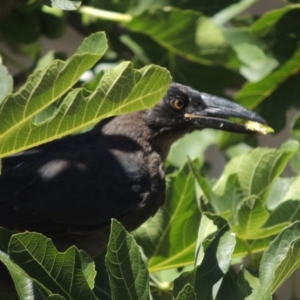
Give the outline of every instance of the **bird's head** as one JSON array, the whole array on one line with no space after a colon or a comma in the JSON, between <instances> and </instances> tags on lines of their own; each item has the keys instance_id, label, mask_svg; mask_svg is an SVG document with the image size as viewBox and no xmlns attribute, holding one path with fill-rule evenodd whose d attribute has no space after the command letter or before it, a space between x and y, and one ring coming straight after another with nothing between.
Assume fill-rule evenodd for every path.
<instances>
[{"instance_id":1,"label":"bird's head","mask_svg":"<svg viewBox=\"0 0 300 300\"><path fill-rule=\"evenodd\" d=\"M174 134L175 132L182 135L193 130L199 130L207 128L212 128L225 131L241 133L253 133L264 134L272 131L267 125L265 120L255 113L231 101L215 96L199 92L189 87L176 83L172 83L163 99L154 107L146 112L146 121L151 128L155 129L156 132ZM231 117L239 118L248 121L245 123L238 123L227 119Z\"/></svg>"}]
</instances>

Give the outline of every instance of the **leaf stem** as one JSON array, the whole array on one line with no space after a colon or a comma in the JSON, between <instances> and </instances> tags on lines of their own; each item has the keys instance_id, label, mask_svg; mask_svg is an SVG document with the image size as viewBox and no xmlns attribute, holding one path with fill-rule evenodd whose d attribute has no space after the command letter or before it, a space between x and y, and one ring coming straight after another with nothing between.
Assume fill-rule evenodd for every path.
<instances>
[{"instance_id":1,"label":"leaf stem","mask_svg":"<svg viewBox=\"0 0 300 300\"><path fill-rule=\"evenodd\" d=\"M88 14L102 19L114 21L119 22L127 22L131 21L132 17L131 15L127 14L123 14L109 11L103 10L96 8L86 6L82 6L77 10L81 13L84 14Z\"/></svg>"},{"instance_id":2,"label":"leaf stem","mask_svg":"<svg viewBox=\"0 0 300 300\"><path fill-rule=\"evenodd\" d=\"M251 250L251 246L249 244L247 240L241 239L241 240L244 244L246 248L248 254L249 260L249 265L250 267L253 266L251 267L255 266L255 260L253 254Z\"/></svg>"},{"instance_id":3,"label":"leaf stem","mask_svg":"<svg viewBox=\"0 0 300 300\"><path fill-rule=\"evenodd\" d=\"M155 286L159 288L161 290L170 290L171 286L171 283L169 282L161 282L156 276L151 273L150 272L149 276L153 283L153 286ZM151 283L150 281L150 285L151 287Z\"/></svg>"}]
</instances>

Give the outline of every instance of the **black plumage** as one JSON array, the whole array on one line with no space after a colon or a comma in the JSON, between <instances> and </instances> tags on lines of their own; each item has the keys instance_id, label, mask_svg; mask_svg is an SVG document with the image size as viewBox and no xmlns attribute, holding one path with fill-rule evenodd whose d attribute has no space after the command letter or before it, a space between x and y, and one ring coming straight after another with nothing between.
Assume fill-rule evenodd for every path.
<instances>
[{"instance_id":1,"label":"black plumage","mask_svg":"<svg viewBox=\"0 0 300 300\"><path fill-rule=\"evenodd\" d=\"M242 124L235 123L226 119L228 117L237 117L266 124L262 118L234 103L221 98L198 92L188 87L173 82L164 98L154 108L105 120L96 125L90 132L71 136L42 145L14 156L3 159L2 173L0 177L0 226L21 231L27 230L41 232L52 239L61 251L74 244L87 251L92 258L105 249L109 233L111 217L119 219L128 230L133 230L155 214L163 204L165 196L165 182L164 163L172 143L190 131L211 128L244 133L255 133Z\"/></svg>"}]
</instances>

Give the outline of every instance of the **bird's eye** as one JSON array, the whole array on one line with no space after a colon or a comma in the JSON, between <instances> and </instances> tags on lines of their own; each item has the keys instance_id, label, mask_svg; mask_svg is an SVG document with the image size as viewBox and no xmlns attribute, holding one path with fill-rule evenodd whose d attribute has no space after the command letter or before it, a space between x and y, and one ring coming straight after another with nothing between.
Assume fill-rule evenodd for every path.
<instances>
[{"instance_id":1,"label":"bird's eye","mask_svg":"<svg viewBox=\"0 0 300 300\"><path fill-rule=\"evenodd\" d=\"M174 108L177 110L180 110L184 108L185 104L185 103L183 99L175 99L172 103Z\"/></svg>"}]
</instances>

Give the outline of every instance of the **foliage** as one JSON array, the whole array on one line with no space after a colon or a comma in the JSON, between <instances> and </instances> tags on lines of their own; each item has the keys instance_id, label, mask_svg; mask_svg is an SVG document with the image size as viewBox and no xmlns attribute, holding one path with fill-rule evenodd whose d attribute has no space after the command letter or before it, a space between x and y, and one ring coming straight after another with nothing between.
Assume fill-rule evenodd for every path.
<instances>
[{"instance_id":1,"label":"foliage","mask_svg":"<svg viewBox=\"0 0 300 300\"><path fill-rule=\"evenodd\" d=\"M223 96L230 90L236 92L234 97L237 102L260 113L276 131L280 132L287 123L286 114L291 107L299 108L300 6L296 1L268 12L259 17L241 13L256 0L197 1L169 0L102 1L98 0L80 1L50 1L29 0L25 1L11 1L10 5L0 3L0 51L3 64L0 64L0 158L76 132L86 130L104 118L151 107L163 96L171 81L177 81L208 93ZM291 124L291 139L277 148L256 147L257 138L205 130L185 137L174 145L168 159L167 193L165 205L155 216L131 235L116 221L112 221L112 231L106 257L102 256L93 261L84 252L72 247L62 254L57 251L50 240L38 233L18 233L0 229L0 298L9 299L231 299L272 299L272 295L299 266L300 242L300 192L300 150L298 150L300 116L298 113ZM77 29L85 38L75 54L64 60L56 60L62 55L53 51L41 58L41 38L64 38L67 25ZM223 172L216 181L208 177L204 153L210 144L217 144L228 160ZM5 64L13 64L19 71L13 76L9 74ZM6 269L9 273L14 285L1 280ZM32 65L24 67L19 59L24 54ZM83 74L92 74L92 80L86 83ZM286 166L292 167L293 175L286 176ZM14 58L7 49L12 49L20 55ZM238 269L231 266L243 262Z\"/></svg>"}]
</instances>

